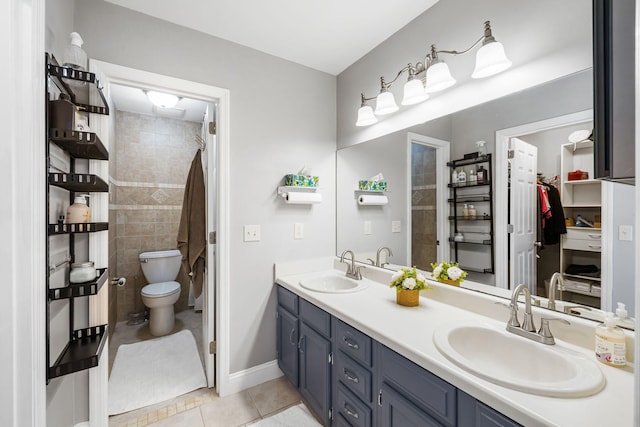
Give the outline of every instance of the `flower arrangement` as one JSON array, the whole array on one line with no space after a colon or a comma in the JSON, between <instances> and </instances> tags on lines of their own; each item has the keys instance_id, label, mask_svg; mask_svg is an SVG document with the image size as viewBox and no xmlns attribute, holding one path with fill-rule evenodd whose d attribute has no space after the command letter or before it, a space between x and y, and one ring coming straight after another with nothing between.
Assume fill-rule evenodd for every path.
<instances>
[{"instance_id":1,"label":"flower arrangement","mask_svg":"<svg viewBox=\"0 0 640 427\"><path fill-rule=\"evenodd\" d=\"M430 285L427 285L425 276L417 271L416 267L411 268L402 268L394 273L389 287L395 287L398 292L402 290L414 290L431 289Z\"/></svg>"},{"instance_id":2,"label":"flower arrangement","mask_svg":"<svg viewBox=\"0 0 640 427\"><path fill-rule=\"evenodd\" d=\"M466 272L459 268L458 263L456 263L451 261L449 262L444 261L440 263L431 263L431 267L433 268L432 274L431 274L434 279L443 281L447 281L462 282L468 274Z\"/></svg>"}]
</instances>

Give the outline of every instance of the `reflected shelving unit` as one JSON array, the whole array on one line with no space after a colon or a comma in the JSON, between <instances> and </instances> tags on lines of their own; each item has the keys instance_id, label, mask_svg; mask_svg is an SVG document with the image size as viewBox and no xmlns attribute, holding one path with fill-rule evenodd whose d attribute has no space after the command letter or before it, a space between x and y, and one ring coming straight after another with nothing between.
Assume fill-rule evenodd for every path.
<instances>
[{"instance_id":1,"label":"reflected shelving unit","mask_svg":"<svg viewBox=\"0 0 640 427\"><path fill-rule=\"evenodd\" d=\"M476 171L482 166L483 176L482 181L466 181L462 183L455 183L451 180L449 186L451 196L448 200L452 214L448 217L451 224L451 235L449 239L454 259L464 271L488 274L492 274L494 270L494 249L493 194L491 182L492 172L491 153L474 157L454 160L447 163L452 177L455 172L463 170L468 178L471 170ZM467 209L475 209L475 214L469 214Z\"/></svg>"},{"instance_id":2,"label":"reflected shelving unit","mask_svg":"<svg viewBox=\"0 0 640 427\"><path fill-rule=\"evenodd\" d=\"M46 245L47 261L51 265L51 240L53 236L67 235L69 258L47 269L46 285L47 289L46 338L47 383L52 379L97 366L108 334L106 324L76 329L74 315L74 299L97 294L108 280L109 274L107 267L97 269L96 279L83 283L70 283L68 270L62 286L54 286L51 281L51 276L63 266L75 262L75 235L100 232L108 229L108 222L66 223L60 218L57 222L47 219L46 227L48 236ZM73 203L76 192L87 193L109 192L109 185L97 175L76 172L75 159L108 160L109 155L104 145L95 133L68 129L49 128L49 100L53 99L53 92L67 94L77 110L95 114L109 115L108 105L96 79L95 74L59 66L54 57L46 54L46 75L47 79L46 100L46 152L47 186L46 197L47 213L50 209L51 187L56 187L69 192L69 204ZM54 302L58 304L66 304L69 318L68 340L58 353L52 355L51 340L51 306ZM64 172L51 170L50 143L57 145L69 155L69 170Z\"/></svg>"}]
</instances>

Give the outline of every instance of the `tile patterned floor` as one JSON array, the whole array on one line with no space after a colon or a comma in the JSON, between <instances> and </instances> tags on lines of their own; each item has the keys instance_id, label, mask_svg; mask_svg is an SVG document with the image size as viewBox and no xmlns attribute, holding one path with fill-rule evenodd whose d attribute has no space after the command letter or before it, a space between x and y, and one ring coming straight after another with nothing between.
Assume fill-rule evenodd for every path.
<instances>
[{"instance_id":1,"label":"tile patterned floor","mask_svg":"<svg viewBox=\"0 0 640 427\"><path fill-rule=\"evenodd\" d=\"M199 389L167 401L108 418L111 427L140 427L144 426L163 427L241 427L300 403L301 398L297 391L282 377L220 399L214 389ZM109 345L109 366L111 370L117 348L121 345L154 338L149 332L148 323L128 327L125 322L118 322ZM202 332L201 313L196 313L192 310L177 312L174 333L184 329L190 329L195 336L202 361Z\"/></svg>"}]
</instances>

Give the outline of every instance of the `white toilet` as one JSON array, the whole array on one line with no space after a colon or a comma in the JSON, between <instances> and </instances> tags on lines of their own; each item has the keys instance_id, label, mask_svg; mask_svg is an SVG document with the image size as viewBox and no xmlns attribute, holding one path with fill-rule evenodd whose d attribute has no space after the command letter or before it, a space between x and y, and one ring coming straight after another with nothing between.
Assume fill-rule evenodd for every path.
<instances>
[{"instance_id":1,"label":"white toilet","mask_svg":"<svg viewBox=\"0 0 640 427\"><path fill-rule=\"evenodd\" d=\"M143 304L150 309L150 331L152 335L157 336L165 335L171 332L174 326L174 305L179 298L181 289L179 283L175 281L180 269L182 257L178 250L167 250L163 251L153 251L141 253L139 257L144 275L149 284L142 288L141 293Z\"/></svg>"}]
</instances>

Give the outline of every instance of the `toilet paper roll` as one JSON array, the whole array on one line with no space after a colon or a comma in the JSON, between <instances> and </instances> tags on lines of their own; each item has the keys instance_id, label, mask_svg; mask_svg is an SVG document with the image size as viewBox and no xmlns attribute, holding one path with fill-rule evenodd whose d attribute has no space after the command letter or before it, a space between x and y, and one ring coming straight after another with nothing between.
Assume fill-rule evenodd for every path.
<instances>
[{"instance_id":1,"label":"toilet paper roll","mask_svg":"<svg viewBox=\"0 0 640 427\"><path fill-rule=\"evenodd\" d=\"M381 195L360 195L358 198L358 204L361 205L384 205L388 204L388 200L387 196Z\"/></svg>"},{"instance_id":2,"label":"toilet paper roll","mask_svg":"<svg viewBox=\"0 0 640 427\"><path fill-rule=\"evenodd\" d=\"M284 194L285 202L289 204L305 204L320 203L322 200L322 194L318 193L304 192L288 192Z\"/></svg>"}]
</instances>

